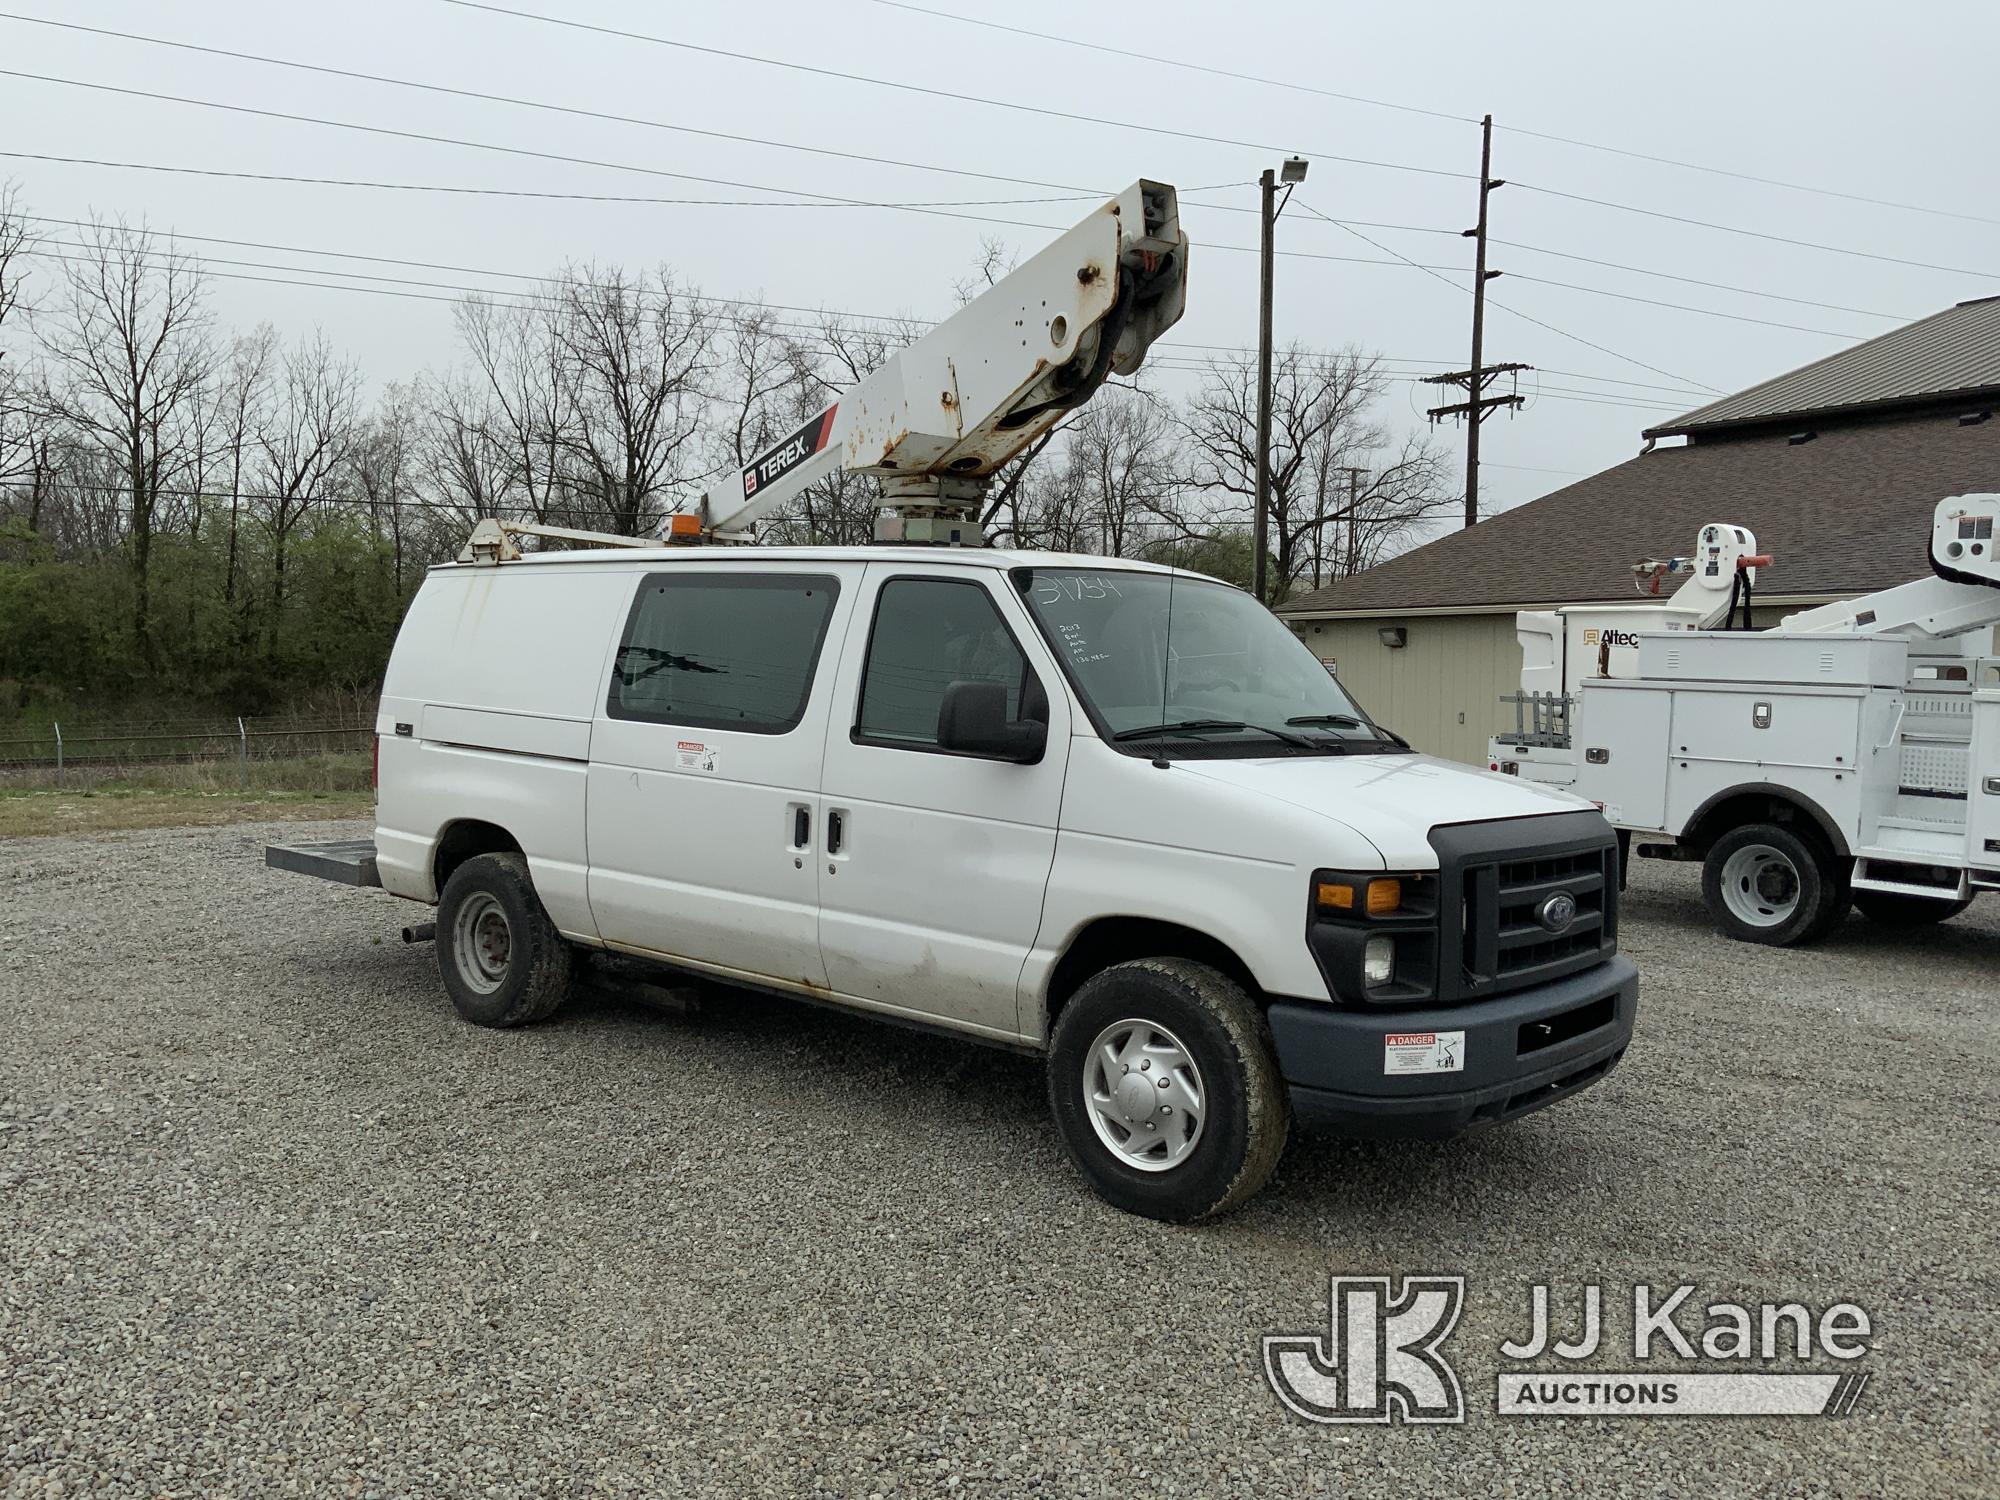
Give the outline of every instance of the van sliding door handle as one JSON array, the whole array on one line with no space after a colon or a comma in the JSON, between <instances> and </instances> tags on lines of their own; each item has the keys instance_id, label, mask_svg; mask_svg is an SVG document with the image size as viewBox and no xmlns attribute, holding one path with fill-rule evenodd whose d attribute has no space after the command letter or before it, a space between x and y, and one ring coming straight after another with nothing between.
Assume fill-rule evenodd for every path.
<instances>
[{"instance_id":1,"label":"van sliding door handle","mask_svg":"<svg viewBox=\"0 0 2000 1500\"><path fill-rule=\"evenodd\" d=\"M828 816L826 838L826 850L828 854L837 854L842 846L844 829L844 818L841 812L830 812Z\"/></svg>"},{"instance_id":2,"label":"van sliding door handle","mask_svg":"<svg viewBox=\"0 0 2000 1500\"><path fill-rule=\"evenodd\" d=\"M802 807L795 809L793 844L795 848L805 848L809 846L810 836L810 815L808 809Z\"/></svg>"}]
</instances>

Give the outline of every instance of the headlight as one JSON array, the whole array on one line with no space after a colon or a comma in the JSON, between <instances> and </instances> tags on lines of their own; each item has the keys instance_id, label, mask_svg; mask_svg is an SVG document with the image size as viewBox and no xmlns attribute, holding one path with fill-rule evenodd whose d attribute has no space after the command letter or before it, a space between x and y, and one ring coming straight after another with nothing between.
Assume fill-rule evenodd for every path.
<instances>
[{"instance_id":1,"label":"headlight","mask_svg":"<svg viewBox=\"0 0 2000 1500\"><path fill-rule=\"evenodd\" d=\"M1395 967L1394 939L1385 935L1369 937L1365 945L1362 965L1364 981L1371 986L1387 985L1393 978Z\"/></svg>"},{"instance_id":2,"label":"headlight","mask_svg":"<svg viewBox=\"0 0 2000 1500\"><path fill-rule=\"evenodd\" d=\"M1314 871L1309 889L1306 939L1334 999L1350 1005L1414 1005L1433 998L1438 991L1440 888L1435 872L1349 871L1322 869Z\"/></svg>"}]
</instances>

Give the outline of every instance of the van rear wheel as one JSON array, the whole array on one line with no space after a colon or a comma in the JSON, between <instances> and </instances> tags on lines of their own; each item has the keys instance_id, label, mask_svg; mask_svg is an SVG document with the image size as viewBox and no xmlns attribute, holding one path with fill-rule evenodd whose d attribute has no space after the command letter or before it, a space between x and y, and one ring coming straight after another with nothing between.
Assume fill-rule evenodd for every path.
<instances>
[{"instance_id":1,"label":"van rear wheel","mask_svg":"<svg viewBox=\"0 0 2000 1500\"><path fill-rule=\"evenodd\" d=\"M479 855L462 863L448 879L441 895L435 939L441 977L454 1007L463 1019L483 1027L508 1028L532 1023L551 1014L568 994L573 952L550 921L534 889L525 857L516 853Z\"/></svg>"},{"instance_id":2,"label":"van rear wheel","mask_svg":"<svg viewBox=\"0 0 2000 1500\"><path fill-rule=\"evenodd\" d=\"M1096 1193L1119 1209L1168 1222L1190 1222L1230 1211L1267 1182L1285 1146L1288 1124L1286 1095L1266 1021L1242 987L1212 968L1180 958L1136 960L1108 968L1084 983L1061 1012L1047 1058L1051 1107L1069 1152Z\"/></svg>"}]
</instances>

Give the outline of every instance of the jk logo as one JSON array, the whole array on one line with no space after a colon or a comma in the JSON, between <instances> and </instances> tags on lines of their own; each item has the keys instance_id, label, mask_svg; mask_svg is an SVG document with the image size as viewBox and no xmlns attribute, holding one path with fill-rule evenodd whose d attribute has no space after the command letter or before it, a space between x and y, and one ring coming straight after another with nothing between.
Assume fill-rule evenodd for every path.
<instances>
[{"instance_id":1,"label":"jk logo","mask_svg":"<svg viewBox=\"0 0 2000 1500\"><path fill-rule=\"evenodd\" d=\"M1438 1351L1458 1321L1465 1291L1463 1277L1407 1276L1393 1301L1388 1277L1333 1277L1330 1290L1331 1338L1307 1334L1271 1335L1263 1339L1264 1370L1272 1388L1286 1408L1309 1421L1324 1423L1464 1423L1465 1409L1457 1374Z\"/></svg>"}]
</instances>

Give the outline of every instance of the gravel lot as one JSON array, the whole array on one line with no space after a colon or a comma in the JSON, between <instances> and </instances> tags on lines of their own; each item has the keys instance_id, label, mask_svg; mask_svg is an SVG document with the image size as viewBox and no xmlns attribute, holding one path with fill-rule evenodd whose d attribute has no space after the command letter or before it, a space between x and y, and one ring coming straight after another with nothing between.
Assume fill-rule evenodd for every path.
<instances>
[{"instance_id":1,"label":"gravel lot","mask_svg":"<svg viewBox=\"0 0 2000 1500\"><path fill-rule=\"evenodd\" d=\"M720 1494L1967 1495L1996 1493L2000 1279L1994 1074L2000 1062L2000 901L1923 936L1894 937L1857 920L1821 950L1773 954L1711 938L1690 869L1642 865L1629 896L1625 946L1645 972L1638 1041L1612 1079L1565 1106L1441 1146L1295 1141L1271 1188L1234 1219L1184 1230L1122 1216L1089 1197L1053 1138L1035 1062L786 1003L721 993L693 1017L590 994L543 1028L494 1035L456 1021L436 980L432 950L396 942L414 907L262 869L265 839L365 835L351 822L0 842L5 1025L0 1082L0 1495L385 1495ZM1526 1333L1527 1286L1550 1280L1570 1307L1588 1280L1606 1284L1608 1346L1629 1338L1629 1284L1698 1282L1697 1299L1860 1301L1876 1318L1873 1383L1848 1419L1500 1420L1491 1409L1499 1341ZM1259 1335L1325 1327L1328 1273L1462 1272L1468 1308L1449 1345L1471 1405L1464 1428L1314 1428L1285 1415L1260 1377Z\"/></svg>"}]
</instances>

